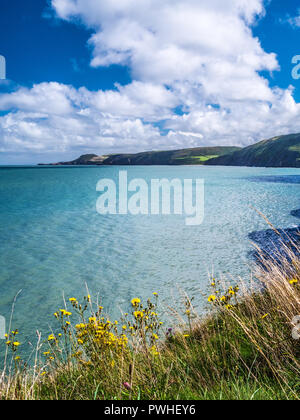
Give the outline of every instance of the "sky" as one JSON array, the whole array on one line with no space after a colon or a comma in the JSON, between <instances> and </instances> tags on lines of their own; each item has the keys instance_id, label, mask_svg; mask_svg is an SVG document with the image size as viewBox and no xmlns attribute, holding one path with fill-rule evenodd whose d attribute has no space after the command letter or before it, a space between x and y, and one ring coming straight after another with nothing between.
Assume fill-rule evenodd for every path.
<instances>
[{"instance_id":1,"label":"sky","mask_svg":"<svg viewBox=\"0 0 300 420\"><path fill-rule=\"evenodd\" d=\"M245 146L266 138L300 131L300 79L292 78L292 58L300 54L300 5L294 0L158 0L1 0L0 19L0 54L6 58L6 80L0 80L0 164L28 164L69 160L86 153L104 154L218 145Z\"/></svg>"}]
</instances>

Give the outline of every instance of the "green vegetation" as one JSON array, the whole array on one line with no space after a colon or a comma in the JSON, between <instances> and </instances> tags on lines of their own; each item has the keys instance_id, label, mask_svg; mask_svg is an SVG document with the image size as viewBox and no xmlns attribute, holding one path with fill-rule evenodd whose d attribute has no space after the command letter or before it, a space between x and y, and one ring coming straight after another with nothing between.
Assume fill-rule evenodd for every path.
<instances>
[{"instance_id":1,"label":"green vegetation","mask_svg":"<svg viewBox=\"0 0 300 420\"><path fill-rule=\"evenodd\" d=\"M198 147L198 148L164 151L145 152L136 154L113 154L108 156L84 155L73 161L69 162L61 162L54 165L177 165L202 164L209 159L233 152L240 149L236 147Z\"/></svg>"},{"instance_id":2,"label":"green vegetation","mask_svg":"<svg viewBox=\"0 0 300 420\"><path fill-rule=\"evenodd\" d=\"M88 155L84 155L73 161L69 162L61 162L54 165L214 165L237 166L276 167L300 167L300 133L291 135L275 137L271 139L262 141L251 146L242 149L237 147L202 147L178 150L145 152L136 154L115 154L106 156Z\"/></svg>"},{"instance_id":3,"label":"green vegetation","mask_svg":"<svg viewBox=\"0 0 300 420\"><path fill-rule=\"evenodd\" d=\"M188 159L192 161L190 162L194 162L194 164L197 164L202 163L214 158L218 157L218 155L208 155L206 156L192 156L188 158L184 157L178 157L177 160L186 160Z\"/></svg>"},{"instance_id":4,"label":"green vegetation","mask_svg":"<svg viewBox=\"0 0 300 420\"><path fill-rule=\"evenodd\" d=\"M225 156L220 156L205 163L211 165L242 166L273 167L300 167L300 134L289 135L277 137L267 140L265 140L253 145Z\"/></svg>"},{"instance_id":5,"label":"green vegetation","mask_svg":"<svg viewBox=\"0 0 300 420\"><path fill-rule=\"evenodd\" d=\"M146 400L169 399L251 399L255 400L300 399L300 341L292 337L293 328L296 333L294 317L300 314L300 272L299 247L293 243L295 252L285 249L289 256L282 258L280 264L275 260L261 256L261 263L256 273L256 282L250 287L223 284L214 279L210 280L211 284L206 299L210 310L205 317L199 317L194 308L194 300L183 297L182 318L179 309L171 310L171 325L162 323L159 314L159 296L155 293L145 304L136 297L131 301L132 311L117 322L109 320L103 313L103 308L88 295L80 302L75 298L70 298L64 308L57 311L54 315L59 328L49 335L45 343L38 343L33 367L30 371L18 356L20 346L18 330L11 331L7 337L7 351L11 354L12 362L7 361L0 382L0 399L90 399L142 399ZM263 291L257 292L262 285Z\"/></svg>"}]
</instances>

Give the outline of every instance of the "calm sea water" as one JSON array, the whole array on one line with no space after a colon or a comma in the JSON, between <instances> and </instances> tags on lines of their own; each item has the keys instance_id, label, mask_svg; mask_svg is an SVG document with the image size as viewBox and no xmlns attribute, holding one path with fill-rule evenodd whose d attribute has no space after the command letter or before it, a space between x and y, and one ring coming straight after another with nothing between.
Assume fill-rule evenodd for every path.
<instances>
[{"instance_id":1,"label":"calm sea water","mask_svg":"<svg viewBox=\"0 0 300 420\"><path fill-rule=\"evenodd\" d=\"M45 333L49 332L49 325L55 325L52 313L62 305L62 295L79 298L85 294L85 282L93 295L99 294L107 311L114 316L118 316L120 307L126 311L130 299L137 296L143 298L151 296L152 292L159 292L162 300L169 303L178 296L177 287L196 297L198 306L204 308L199 291L205 291L209 272L219 275L249 278L252 262L249 256L252 247L248 236L251 232L268 228L264 220L255 212L254 207L264 213L276 227L285 228L299 226L299 220L290 212L299 208L299 194L300 170L215 167L199 167L142 167L0 168L0 315L9 318L13 297L21 289L14 316L14 326L22 331L21 341L34 339L34 332L37 328ZM100 194L96 192L96 184L102 178L117 178L120 169L127 170L129 178L143 178L149 182L152 178L205 178L205 220L201 226L187 227L182 216L100 216L96 211L96 201Z\"/></svg>"}]
</instances>

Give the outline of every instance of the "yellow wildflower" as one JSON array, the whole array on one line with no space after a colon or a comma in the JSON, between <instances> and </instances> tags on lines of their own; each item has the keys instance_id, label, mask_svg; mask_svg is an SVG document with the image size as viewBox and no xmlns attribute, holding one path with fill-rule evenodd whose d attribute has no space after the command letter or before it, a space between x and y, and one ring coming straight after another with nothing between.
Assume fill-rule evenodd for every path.
<instances>
[{"instance_id":1,"label":"yellow wildflower","mask_svg":"<svg viewBox=\"0 0 300 420\"><path fill-rule=\"evenodd\" d=\"M214 302L216 300L216 296L215 295L211 295L210 297L209 295L208 302L210 303Z\"/></svg>"},{"instance_id":2,"label":"yellow wildflower","mask_svg":"<svg viewBox=\"0 0 300 420\"><path fill-rule=\"evenodd\" d=\"M64 309L60 309L60 313L61 312L63 316L71 316L72 314L72 313L67 311Z\"/></svg>"},{"instance_id":3,"label":"yellow wildflower","mask_svg":"<svg viewBox=\"0 0 300 420\"><path fill-rule=\"evenodd\" d=\"M297 279L293 279L288 282L292 285L299 283L298 282L298 280Z\"/></svg>"},{"instance_id":4,"label":"yellow wildflower","mask_svg":"<svg viewBox=\"0 0 300 420\"><path fill-rule=\"evenodd\" d=\"M142 301L138 298L133 298L135 299L132 299L131 303L133 307L137 307L141 302Z\"/></svg>"},{"instance_id":5,"label":"yellow wildflower","mask_svg":"<svg viewBox=\"0 0 300 420\"><path fill-rule=\"evenodd\" d=\"M156 346L155 345L151 347L150 350L153 356L158 356L159 354L159 353Z\"/></svg>"},{"instance_id":6,"label":"yellow wildflower","mask_svg":"<svg viewBox=\"0 0 300 420\"><path fill-rule=\"evenodd\" d=\"M49 335L48 340L49 341L53 341L57 339L55 337L53 334Z\"/></svg>"},{"instance_id":7,"label":"yellow wildflower","mask_svg":"<svg viewBox=\"0 0 300 420\"><path fill-rule=\"evenodd\" d=\"M134 315L136 319L143 318L144 314L144 313L140 311L136 311L135 310Z\"/></svg>"}]
</instances>

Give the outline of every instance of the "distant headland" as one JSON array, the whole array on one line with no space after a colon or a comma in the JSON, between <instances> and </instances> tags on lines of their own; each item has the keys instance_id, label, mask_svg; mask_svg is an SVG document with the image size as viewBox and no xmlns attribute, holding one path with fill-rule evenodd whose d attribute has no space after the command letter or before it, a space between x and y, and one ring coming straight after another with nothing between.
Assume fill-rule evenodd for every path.
<instances>
[{"instance_id":1,"label":"distant headland","mask_svg":"<svg viewBox=\"0 0 300 420\"><path fill-rule=\"evenodd\" d=\"M194 165L246 166L255 167L291 167L300 168L300 133L275 137L244 148L234 147L203 147L166 151L153 151L134 154L119 154L103 155L89 154L83 155L73 161L48 164L39 164L40 166L47 165L63 165L67 166L90 165Z\"/></svg>"}]
</instances>

